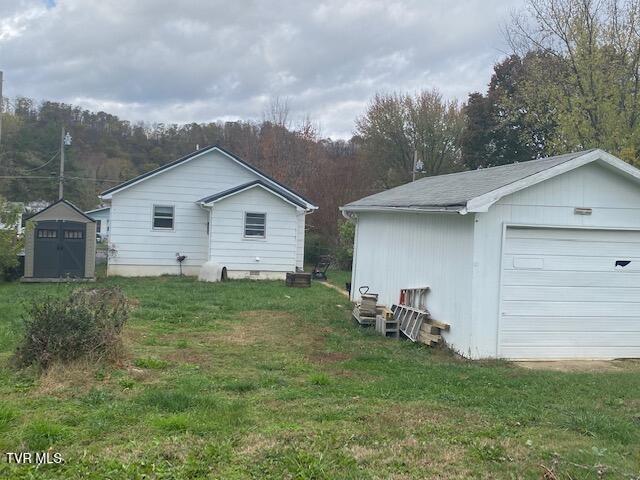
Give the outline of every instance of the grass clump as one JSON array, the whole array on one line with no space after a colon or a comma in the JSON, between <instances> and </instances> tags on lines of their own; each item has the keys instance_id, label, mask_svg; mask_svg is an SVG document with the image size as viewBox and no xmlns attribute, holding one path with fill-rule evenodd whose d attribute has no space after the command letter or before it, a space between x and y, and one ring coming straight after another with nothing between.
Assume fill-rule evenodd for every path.
<instances>
[{"instance_id":1,"label":"grass clump","mask_svg":"<svg viewBox=\"0 0 640 480\"><path fill-rule=\"evenodd\" d=\"M101 358L116 358L122 349L121 334L124 325L128 318L129 310L126 296L118 287L91 290L79 289L74 291L66 298L47 297L31 304L27 309L24 319L24 335L15 352L14 359L17 367L25 367L33 365L46 369L54 362L59 361L67 363L82 357Z\"/></svg>"},{"instance_id":2,"label":"grass clump","mask_svg":"<svg viewBox=\"0 0 640 480\"><path fill-rule=\"evenodd\" d=\"M38 420L28 425L27 425L23 433L23 441L30 450L37 451L42 451L59 442L67 436L67 432L65 428L57 424L48 422L43 420Z\"/></svg>"},{"instance_id":3,"label":"grass clump","mask_svg":"<svg viewBox=\"0 0 640 480\"><path fill-rule=\"evenodd\" d=\"M153 357L143 357L135 359L134 364L136 367L154 370L162 370L168 367L169 363L163 360Z\"/></svg>"},{"instance_id":4,"label":"grass clump","mask_svg":"<svg viewBox=\"0 0 640 480\"><path fill-rule=\"evenodd\" d=\"M315 373L317 374L312 374L309 378L309 383L316 386L324 386L329 385L331 381L329 376L327 374L323 373Z\"/></svg>"},{"instance_id":5,"label":"grass clump","mask_svg":"<svg viewBox=\"0 0 640 480\"><path fill-rule=\"evenodd\" d=\"M246 393L257 389L258 387L254 381L248 380L234 380L224 385L224 389L228 391L239 393Z\"/></svg>"}]
</instances>

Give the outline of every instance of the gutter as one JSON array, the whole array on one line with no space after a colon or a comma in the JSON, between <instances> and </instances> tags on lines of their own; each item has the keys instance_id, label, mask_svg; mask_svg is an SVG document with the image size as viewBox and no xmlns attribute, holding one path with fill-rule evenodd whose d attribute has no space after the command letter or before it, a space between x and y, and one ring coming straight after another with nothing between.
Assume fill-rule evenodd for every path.
<instances>
[{"instance_id":1,"label":"gutter","mask_svg":"<svg viewBox=\"0 0 640 480\"><path fill-rule=\"evenodd\" d=\"M432 207L413 207L409 206L403 207L368 206L344 206L339 208L339 209L345 217L345 213L352 212L356 213L359 212L397 212L420 213L450 213L467 214L466 205L450 205L452 206Z\"/></svg>"}]
</instances>

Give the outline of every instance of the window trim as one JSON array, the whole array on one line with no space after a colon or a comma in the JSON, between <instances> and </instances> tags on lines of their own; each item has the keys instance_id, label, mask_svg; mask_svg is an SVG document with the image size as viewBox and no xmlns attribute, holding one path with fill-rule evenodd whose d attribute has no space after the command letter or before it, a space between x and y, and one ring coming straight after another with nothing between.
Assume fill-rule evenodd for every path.
<instances>
[{"instance_id":1,"label":"window trim","mask_svg":"<svg viewBox=\"0 0 640 480\"><path fill-rule=\"evenodd\" d=\"M176 219L175 205L159 204L153 204L152 207L151 216L152 226L152 230L161 231L175 231L175 217ZM156 216L155 211L157 207L164 208L172 208L172 227L156 227L155 222ZM169 218L167 217L158 217L161 218Z\"/></svg>"},{"instance_id":2,"label":"window trim","mask_svg":"<svg viewBox=\"0 0 640 480\"><path fill-rule=\"evenodd\" d=\"M267 239L267 212L245 211L243 213L243 239L248 240L254 240L263 241ZM264 215L264 232L262 236L250 235L246 235L247 225L247 214Z\"/></svg>"}]
</instances>

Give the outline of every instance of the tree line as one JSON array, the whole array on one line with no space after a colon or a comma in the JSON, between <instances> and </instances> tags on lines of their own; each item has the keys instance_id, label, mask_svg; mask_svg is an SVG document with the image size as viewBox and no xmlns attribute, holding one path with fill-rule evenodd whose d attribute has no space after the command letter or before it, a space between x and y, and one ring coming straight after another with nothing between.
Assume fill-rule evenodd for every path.
<instances>
[{"instance_id":1,"label":"tree line","mask_svg":"<svg viewBox=\"0 0 640 480\"><path fill-rule=\"evenodd\" d=\"M2 143L0 147L0 176L30 178L0 178L0 195L14 201L55 200L60 126L65 125L73 137L73 145L67 150L66 197L86 209L97 205L97 193L118 182L157 167L205 145L218 143L320 205L320 210L309 217L310 232L328 243L336 243L340 219L338 207L360 197L425 176L493 166L590 148L602 148L637 166L640 158L640 6L639 0L529 0L525 9L515 14L504 30L512 52L495 65L486 92L472 92L464 102L446 99L434 88L415 93L383 92L376 94L355 124L354 136L347 141L323 138L310 120L294 123L286 101L274 100L261 121L195 123L183 125L134 124L104 112L92 112L67 104L21 98L5 101Z\"/></svg>"}]
</instances>

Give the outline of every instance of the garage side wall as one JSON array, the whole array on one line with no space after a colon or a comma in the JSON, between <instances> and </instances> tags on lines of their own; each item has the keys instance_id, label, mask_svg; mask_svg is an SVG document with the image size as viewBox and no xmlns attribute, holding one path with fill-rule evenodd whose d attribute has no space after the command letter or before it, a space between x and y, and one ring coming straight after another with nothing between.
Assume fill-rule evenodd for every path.
<instances>
[{"instance_id":1,"label":"garage side wall","mask_svg":"<svg viewBox=\"0 0 640 480\"><path fill-rule=\"evenodd\" d=\"M464 354L469 348L471 313L471 288L473 233L473 217L444 213L437 214L413 213L380 213L369 212L358 214L355 253L352 282L352 300L359 300L359 286L369 286L371 293L379 293L379 302L388 306L398 302L400 288L429 286L432 290L428 298L428 307L434 317L451 325L451 329L445 338L452 347Z\"/></svg>"},{"instance_id":2,"label":"garage side wall","mask_svg":"<svg viewBox=\"0 0 640 480\"><path fill-rule=\"evenodd\" d=\"M505 224L520 224L567 227L640 228L640 190L636 184L599 164L590 164L503 198L490 208L488 212L475 214L475 223L473 247L473 297L472 306L473 316L471 357L475 358L494 357L498 356L498 325L500 314L500 279L503 229ZM592 215L576 215L573 210L577 207L592 208Z\"/></svg>"}]
</instances>

